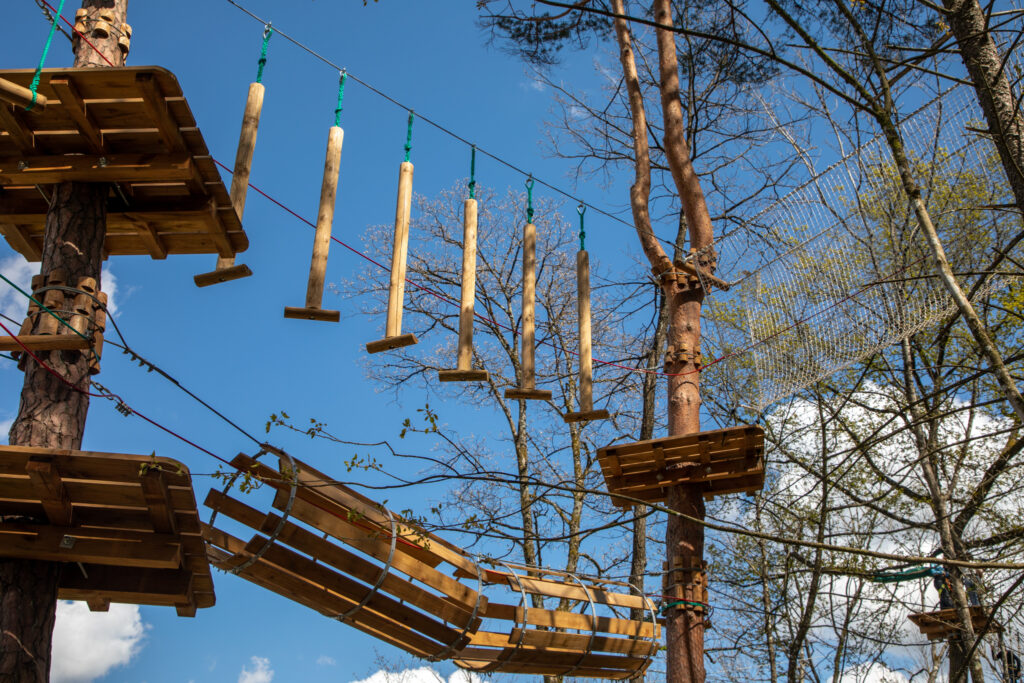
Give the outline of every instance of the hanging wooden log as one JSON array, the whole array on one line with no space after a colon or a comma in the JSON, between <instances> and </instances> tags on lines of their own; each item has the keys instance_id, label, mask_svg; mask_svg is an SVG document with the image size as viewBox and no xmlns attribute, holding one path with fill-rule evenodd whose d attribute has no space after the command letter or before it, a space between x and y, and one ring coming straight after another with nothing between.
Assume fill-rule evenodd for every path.
<instances>
[{"instance_id":1,"label":"hanging wooden log","mask_svg":"<svg viewBox=\"0 0 1024 683\"><path fill-rule=\"evenodd\" d=\"M16 84L6 79L0 78L0 99L23 109L33 104L33 97L30 89ZM32 112L40 112L48 105L48 98L44 95L37 93L34 104L32 107Z\"/></svg>"},{"instance_id":2,"label":"hanging wooden log","mask_svg":"<svg viewBox=\"0 0 1024 683\"><path fill-rule=\"evenodd\" d=\"M579 351L579 395L580 411L565 414L563 418L566 423L581 422L609 418L609 412L604 409L593 410L592 349L589 258L588 251L580 250L577 254L578 315Z\"/></svg>"},{"instance_id":3,"label":"hanging wooden log","mask_svg":"<svg viewBox=\"0 0 1024 683\"><path fill-rule=\"evenodd\" d=\"M321 309L326 272L339 174L343 137L343 130L336 125L330 128L316 229L306 296L305 308L289 307L284 308L284 317L290 318L340 322L340 311Z\"/></svg>"},{"instance_id":4,"label":"hanging wooden log","mask_svg":"<svg viewBox=\"0 0 1024 683\"><path fill-rule=\"evenodd\" d=\"M240 222L244 213L249 179L264 97L265 89L261 83L250 83L236 156L230 192L231 202ZM193 276L196 286L202 287L247 277L252 275L251 269L245 264L235 265L235 255L227 257L218 257L214 271Z\"/></svg>"},{"instance_id":5,"label":"hanging wooden log","mask_svg":"<svg viewBox=\"0 0 1024 683\"><path fill-rule=\"evenodd\" d=\"M464 218L463 256L461 278L461 306L460 311L457 368L453 370L439 370L439 381L487 381L489 373L485 370L477 370L472 368L474 308L475 304L478 205L476 199L470 198L465 201Z\"/></svg>"},{"instance_id":6,"label":"hanging wooden log","mask_svg":"<svg viewBox=\"0 0 1024 683\"><path fill-rule=\"evenodd\" d=\"M367 353L375 353L416 344L419 342L413 333L401 334L408 246L413 174L413 163L404 160L400 168L395 225L393 253L391 268L385 338L366 344Z\"/></svg>"},{"instance_id":7,"label":"hanging wooden log","mask_svg":"<svg viewBox=\"0 0 1024 683\"><path fill-rule=\"evenodd\" d=\"M503 395L508 399L551 400L552 392L535 388L535 302L536 272L536 226L531 222L527 222L524 229L523 248L522 328L521 343L521 386L516 389L507 389Z\"/></svg>"}]
</instances>

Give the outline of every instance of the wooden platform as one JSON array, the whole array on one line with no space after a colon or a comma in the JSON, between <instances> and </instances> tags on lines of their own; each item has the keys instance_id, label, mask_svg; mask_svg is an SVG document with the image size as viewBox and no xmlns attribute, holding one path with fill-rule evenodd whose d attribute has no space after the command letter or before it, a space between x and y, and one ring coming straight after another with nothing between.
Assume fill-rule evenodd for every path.
<instances>
[{"instance_id":1,"label":"wooden platform","mask_svg":"<svg viewBox=\"0 0 1024 683\"><path fill-rule=\"evenodd\" d=\"M621 494L646 502L663 502L666 498L665 488L681 484L700 484L706 499L732 493L750 493L758 491L764 486L764 431L760 426L747 425L683 436L677 436L605 447L598 450L598 458L610 493ZM637 504L631 500L613 497L613 502L621 508Z\"/></svg>"},{"instance_id":2,"label":"wooden platform","mask_svg":"<svg viewBox=\"0 0 1024 683\"><path fill-rule=\"evenodd\" d=\"M462 568L475 574L475 566L461 551L400 518L390 515L379 505L343 485L327 484L329 477L298 461L298 482L314 486L299 486L286 521L282 524L282 515L266 514L231 496L212 490L205 504L218 511L217 528L207 526L203 531L210 544L210 556L216 567L229 571L238 567L240 576L419 657L429 659L445 659L466 645L469 633L478 628L487 600L475 589L452 578L453 569ZM288 510L288 468L275 469L241 454L232 464L266 480L277 492L273 505L280 511ZM224 517L259 532L246 542L219 528ZM267 549L267 542L278 528L276 539Z\"/></svg>"},{"instance_id":3,"label":"wooden platform","mask_svg":"<svg viewBox=\"0 0 1024 683\"><path fill-rule=\"evenodd\" d=\"M955 609L944 609L938 611L923 613L910 613L909 618L929 640L944 640L961 631ZM984 628L992 611L982 606L973 606L969 608L971 615L971 621L976 632ZM991 632L997 632L1002 630L1002 626L994 622L987 629Z\"/></svg>"},{"instance_id":4,"label":"wooden platform","mask_svg":"<svg viewBox=\"0 0 1024 683\"><path fill-rule=\"evenodd\" d=\"M174 606L180 616L194 616L197 608L211 607L215 601L213 583L203 541L190 476L184 465L168 458L0 445L0 548L0 556L63 562L59 596L64 599L88 601L91 609L103 611L113 602Z\"/></svg>"},{"instance_id":5,"label":"wooden platform","mask_svg":"<svg viewBox=\"0 0 1024 683\"><path fill-rule=\"evenodd\" d=\"M138 254L162 259L172 254L214 253L227 258L248 248L248 241L216 167L174 74L157 66L93 69L43 69L39 92L49 99L46 110L28 112L0 101L0 231L11 247L31 261L40 261L47 202L41 194L50 192L46 185L67 180L111 182L105 250L106 255ZM0 70L0 78L28 87L35 70Z\"/></svg>"}]
</instances>

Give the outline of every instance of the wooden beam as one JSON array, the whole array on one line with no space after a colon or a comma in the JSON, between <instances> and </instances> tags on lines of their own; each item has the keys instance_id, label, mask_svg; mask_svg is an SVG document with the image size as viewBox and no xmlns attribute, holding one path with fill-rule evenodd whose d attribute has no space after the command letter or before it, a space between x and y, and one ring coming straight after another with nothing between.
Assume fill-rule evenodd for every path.
<instances>
[{"instance_id":1,"label":"wooden beam","mask_svg":"<svg viewBox=\"0 0 1024 683\"><path fill-rule=\"evenodd\" d=\"M167 103L152 73L141 73L136 75L136 83L142 92L144 105L147 112L156 125L158 132L170 152L184 151L186 147L177 123L172 118L168 110Z\"/></svg>"},{"instance_id":2,"label":"wooden beam","mask_svg":"<svg viewBox=\"0 0 1024 683\"><path fill-rule=\"evenodd\" d=\"M72 522L72 508L69 495L61 480L60 474L51 458L35 457L30 459L26 466L26 471L35 491L51 524L58 526L70 526Z\"/></svg>"},{"instance_id":3,"label":"wooden beam","mask_svg":"<svg viewBox=\"0 0 1024 683\"><path fill-rule=\"evenodd\" d=\"M79 131L88 143L92 151L101 155L104 151L103 138L101 130L87 110L86 103L70 79L66 78L52 78L49 83L58 96L64 109L75 124Z\"/></svg>"},{"instance_id":4,"label":"wooden beam","mask_svg":"<svg viewBox=\"0 0 1024 683\"><path fill-rule=\"evenodd\" d=\"M157 467L144 467L139 477L145 501L148 508L154 531L158 533L173 534L177 532L173 513L174 507L171 502L164 473Z\"/></svg>"},{"instance_id":5,"label":"wooden beam","mask_svg":"<svg viewBox=\"0 0 1024 683\"><path fill-rule=\"evenodd\" d=\"M48 104L48 98L40 93L36 93L35 97L30 89L16 84L4 78L0 78L0 100L10 103L18 107L25 108L32 106L32 111L42 112Z\"/></svg>"},{"instance_id":6,"label":"wooden beam","mask_svg":"<svg viewBox=\"0 0 1024 683\"><path fill-rule=\"evenodd\" d=\"M34 262L41 261L41 249L31 237L25 229L18 225L11 223L0 223L0 234L4 235L8 242L14 249L20 253L29 261Z\"/></svg>"},{"instance_id":7,"label":"wooden beam","mask_svg":"<svg viewBox=\"0 0 1024 683\"><path fill-rule=\"evenodd\" d=\"M139 236L148 249L152 258L158 260L162 260L167 258L168 254L167 248L156 229L149 223L144 220L138 220L135 224L136 229Z\"/></svg>"},{"instance_id":8,"label":"wooden beam","mask_svg":"<svg viewBox=\"0 0 1024 683\"><path fill-rule=\"evenodd\" d=\"M6 131L8 135L21 152L27 152L34 151L36 147L34 132L23 122L21 113L7 105L0 105L0 128Z\"/></svg>"},{"instance_id":9,"label":"wooden beam","mask_svg":"<svg viewBox=\"0 0 1024 683\"><path fill-rule=\"evenodd\" d=\"M235 250L231 243L225 227L218 214L219 210L215 199L210 199L208 207L208 222L210 235L214 241L219 255L226 258L235 255Z\"/></svg>"},{"instance_id":10,"label":"wooden beam","mask_svg":"<svg viewBox=\"0 0 1024 683\"><path fill-rule=\"evenodd\" d=\"M192 177L192 161L189 154L155 155L119 154L106 156L100 155L67 155L0 158L0 184L17 185L53 184L66 181L97 182L161 182L184 181Z\"/></svg>"},{"instance_id":11,"label":"wooden beam","mask_svg":"<svg viewBox=\"0 0 1024 683\"><path fill-rule=\"evenodd\" d=\"M34 560L62 562L79 562L122 566L176 569L181 563L181 549L173 536L132 532L115 532L111 530L70 528L51 526L2 523L0 529L0 556Z\"/></svg>"},{"instance_id":12,"label":"wooden beam","mask_svg":"<svg viewBox=\"0 0 1024 683\"><path fill-rule=\"evenodd\" d=\"M82 350L89 349L92 345L91 340L82 338L73 334L47 334L43 335L31 335L19 336L16 342L14 337L6 336L0 336L0 351L8 352L13 351L22 351L24 346L33 351L70 350Z\"/></svg>"}]
</instances>

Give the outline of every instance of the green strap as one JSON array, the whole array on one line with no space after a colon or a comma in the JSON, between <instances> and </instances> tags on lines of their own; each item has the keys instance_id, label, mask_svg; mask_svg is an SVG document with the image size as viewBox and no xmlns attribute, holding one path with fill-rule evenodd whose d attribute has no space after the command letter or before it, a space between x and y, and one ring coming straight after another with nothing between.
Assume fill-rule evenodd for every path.
<instances>
[{"instance_id":1,"label":"green strap","mask_svg":"<svg viewBox=\"0 0 1024 683\"><path fill-rule=\"evenodd\" d=\"M534 181L531 174L528 178L525 184L527 191L527 217L528 223L533 223L534 211L533 206L532 193L534 185Z\"/></svg>"},{"instance_id":2,"label":"green strap","mask_svg":"<svg viewBox=\"0 0 1024 683\"><path fill-rule=\"evenodd\" d=\"M586 211L586 207L584 204L580 203L577 208L579 216L579 223L580 227L579 230L580 250L585 252L585 237L586 235L584 227L584 215Z\"/></svg>"},{"instance_id":3,"label":"green strap","mask_svg":"<svg viewBox=\"0 0 1024 683\"><path fill-rule=\"evenodd\" d=\"M468 184L469 194L469 199L475 199L475 189L476 185L475 176L475 166L476 148L474 144L471 148L471 161L470 180Z\"/></svg>"},{"instance_id":4,"label":"green strap","mask_svg":"<svg viewBox=\"0 0 1024 683\"><path fill-rule=\"evenodd\" d=\"M1 273L0 278L2 280L38 306L41 309L56 319L60 323L69 329L83 339L90 340L87 336L77 330L66 321L45 305L29 293L24 290Z\"/></svg>"},{"instance_id":5,"label":"green strap","mask_svg":"<svg viewBox=\"0 0 1024 683\"><path fill-rule=\"evenodd\" d=\"M273 29L270 23L267 23L264 30L260 57L258 61L258 70L256 80L257 83L261 84L265 66L267 62L267 57L268 45L270 38L273 33Z\"/></svg>"},{"instance_id":6,"label":"green strap","mask_svg":"<svg viewBox=\"0 0 1024 683\"><path fill-rule=\"evenodd\" d=\"M25 107L25 111L31 111L34 107L37 101L38 96L37 91L41 78L41 72L48 54L57 25L57 18L61 16L65 0L61 0L55 16L51 16L51 27L46 41L37 67L31 83L30 88L32 95L32 101Z\"/></svg>"},{"instance_id":7,"label":"green strap","mask_svg":"<svg viewBox=\"0 0 1024 683\"><path fill-rule=\"evenodd\" d=\"M410 110L408 119L407 130L407 139L404 147L405 153L404 161L409 163L412 144L412 130L414 118L414 112Z\"/></svg>"},{"instance_id":8,"label":"green strap","mask_svg":"<svg viewBox=\"0 0 1024 683\"><path fill-rule=\"evenodd\" d=\"M663 614L672 608L682 605L688 605L698 607L707 608L708 606L703 603L681 600L674 601L664 604L659 608L659 612Z\"/></svg>"},{"instance_id":9,"label":"green strap","mask_svg":"<svg viewBox=\"0 0 1024 683\"><path fill-rule=\"evenodd\" d=\"M336 127L340 126L340 119L343 108L344 90L347 77L347 71L342 70L340 74L337 104L335 111L335 117L334 124Z\"/></svg>"}]
</instances>

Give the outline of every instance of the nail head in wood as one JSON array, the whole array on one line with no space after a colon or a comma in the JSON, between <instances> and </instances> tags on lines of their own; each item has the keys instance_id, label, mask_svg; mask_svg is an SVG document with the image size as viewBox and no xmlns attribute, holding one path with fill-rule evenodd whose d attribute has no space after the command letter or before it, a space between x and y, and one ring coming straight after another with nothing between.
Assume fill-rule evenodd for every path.
<instances>
[{"instance_id":1,"label":"nail head in wood","mask_svg":"<svg viewBox=\"0 0 1024 683\"><path fill-rule=\"evenodd\" d=\"M371 354L418 344L418 340L413 332L405 334L398 335L367 343L366 348L367 352Z\"/></svg>"}]
</instances>

